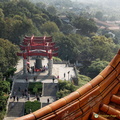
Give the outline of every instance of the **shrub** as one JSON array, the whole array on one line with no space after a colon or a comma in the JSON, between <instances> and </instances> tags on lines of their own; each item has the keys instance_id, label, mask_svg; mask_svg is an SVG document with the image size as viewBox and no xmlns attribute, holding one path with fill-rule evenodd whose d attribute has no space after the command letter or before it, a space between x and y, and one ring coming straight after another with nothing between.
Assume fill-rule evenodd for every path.
<instances>
[{"instance_id":1,"label":"shrub","mask_svg":"<svg viewBox=\"0 0 120 120\"><path fill-rule=\"evenodd\" d=\"M30 93L34 94L42 92L42 83L40 82L36 82L38 83L29 83L28 91L30 91Z\"/></svg>"},{"instance_id":2,"label":"shrub","mask_svg":"<svg viewBox=\"0 0 120 120\"><path fill-rule=\"evenodd\" d=\"M0 120L3 120L4 116L6 112L5 111L1 111L0 114Z\"/></svg>"},{"instance_id":3,"label":"shrub","mask_svg":"<svg viewBox=\"0 0 120 120\"><path fill-rule=\"evenodd\" d=\"M41 103L38 101L30 102L32 101L27 101L25 104L24 114L26 114L24 115L31 113L29 112L33 112L41 108Z\"/></svg>"},{"instance_id":4,"label":"shrub","mask_svg":"<svg viewBox=\"0 0 120 120\"><path fill-rule=\"evenodd\" d=\"M59 91L57 93L57 97L60 98L61 98L69 94L77 89L77 87L70 82L69 81L65 81L59 80L58 83Z\"/></svg>"},{"instance_id":5,"label":"shrub","mask_svg":"<svg viewBox=\"0 0 120 120\"><path fill-rule=\"evenodd\" d=\"M62 60L61 59L57 57L53 57L53 60L56 62L62 62Z\"/></svg>"},{"instance_id":6,"label":"shrub","mask_svg":"<svg viewBox=\"0 0 120 120\"><path fill-rule=\"evenodd\" d=\"M90 81L92 79L90 77L83 75L78 75L78 86L80 87L84 85Z\"/></svg>"}]
</instances>

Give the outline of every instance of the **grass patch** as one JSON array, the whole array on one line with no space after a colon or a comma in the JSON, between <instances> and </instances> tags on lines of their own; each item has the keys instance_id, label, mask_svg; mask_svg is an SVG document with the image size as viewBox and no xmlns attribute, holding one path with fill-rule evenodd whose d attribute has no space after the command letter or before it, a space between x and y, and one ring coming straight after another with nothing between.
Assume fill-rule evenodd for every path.
<instances>
[{"instance_id":1,"label":"grass patch","mask_svg":"<svg viewBox=\"0 0 120 120\"><path fill-rule=\"evenodd\" d=\"M34 82L36 83L31 82L29 83L28 92L29 90L31 94L41 93L40 92L42 93L42 83L40 82Z\"/></svg>"},{"instance_id":2,"label":"grass patch","mask_svg":"<svg viewBox=\"0 0 120 120\"><path fill-rule=\"evenodd\" d=\"M30 102L32 101L27 101L25 104L24 115L25 113L25 115L35 111L41 108L41 103L38 101Z\"/></svg>"}]
</instances>

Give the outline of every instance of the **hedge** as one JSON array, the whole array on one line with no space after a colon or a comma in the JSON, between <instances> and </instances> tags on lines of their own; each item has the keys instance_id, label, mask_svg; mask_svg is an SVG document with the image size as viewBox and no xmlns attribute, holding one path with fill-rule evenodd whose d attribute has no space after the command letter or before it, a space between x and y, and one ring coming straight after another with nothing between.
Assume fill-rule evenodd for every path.
<instances>
[{"instance_id":1,"label":"hedge","mask_svg":"<svg viewBox=\"0 0 120 120\"><path fill-rule=\"evenodd\" d=\"M27 101L26 103L25 101L25 106L24 113L25 115L35 111L41 108L41 103L39 101L35 101L31 102L32 101Z\"/></svg>"}]
</instances>

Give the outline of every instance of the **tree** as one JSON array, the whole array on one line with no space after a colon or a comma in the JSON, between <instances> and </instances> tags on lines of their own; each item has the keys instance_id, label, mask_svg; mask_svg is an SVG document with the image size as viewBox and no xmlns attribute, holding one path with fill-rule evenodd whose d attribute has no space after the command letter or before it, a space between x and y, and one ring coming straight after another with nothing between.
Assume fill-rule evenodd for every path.
<instances>
[{"instance_id":1,"label":"tree","mask_svg":"<svg viewBox=\"0 0 120 120\"><path fill-rule=\"evenodd\" d=\"M84 44L86 43L82 44L84 45L84 49L83 47L82 51L80 51L79 57L81 62L85 65L85 63L87 67L88 66L92 63L90 62L93 61L97 59L97 58L101 58L99 59L102 60L110 61L113 57L116 51L117 53L118 49L116 49L116 46L111 38L107 38L104 36L94 36L90 39L89 39L88 43Z\"/></svg>"},{"instance_id":2,"label":"tree","mask_svg":"<svg viewBox=\"0 0 120 120\"><path fill-rule=\"evenodd\" d=\"M84 35L88 36L91 34L89 33L96 32L97 31L97 27L95 23L92 19L88 19L88 20L82 17L76 17L74 21L73 20L73 24L78 30L79 28L80 33Z\"/></svg>"},{"instance_id":3,"label":"tree","mask_svg":"<svg viewBox=\"0 0 120 120\"><path fill-rule=\"evenodd\" d=\"M7 2L11 0L9 0L0 0L0 2Z\"/></svg>"},{"instance_id":4,"label":"tree","mask_svg":"<svg viewBox=\"0 0 120 120\"><path fill-rule=\"evenodd\" d=\"M3 19L4 17L3 9L0 8L0 19Z\"/></svg>"},{"instance_id":5,"label":"tree","mask_svg":"<svg viewBox=\"0 0 120 120\"><path fill-rule=\"evenodd\" d=\"M9 93L10 91L10 83L7 81L0 81L0 95L4 95L5 93Z\"/></svg>"},{"instance_id":6,"label":"tree","mask_svg":"<svg viewBox=\"0 0 120 120\"><path fill-rule=\"evenodd\" d=\"M53 22L47 21L49 22L44 22L46 23L42 24L41 29L42 33L45 33L46 32L50 35L55 32L59 32L59 29L57 25Z\"/></svg>"},{"instance_id":7,"label":"tree","mask_svg":"<svg viewBox=\"0 0 120 120\"><path fill-rule=\"evenodd\" d=\"M100 20L103 20L103 13L101 11L97 11L99 12L96 12L95 17Z\"/></svg>"},{"instance_id":8,"label":"tree","mask_svg":"<svg viewBox=\"0 0 120 120\"><path fill-rule=\"evenodd\" d=\"M60 29L63 24L61 20L59 19L60 18L54 15L52 15L51 17L50 15L50 19L53 23L54 21L58 27L59 27Z\"/></svg>"},{"instance_id":9,"label":"tree","mask_svg":"<svg viewBox=\"0 0 120 120\"><path fill-rule=\"evenodd\" d=\"M54 6L49 6L48 5L47 10L51 15L56 15L57 11Z\"/></svg>"},{"instance_id":10,"label":"tree","mask_svg":"<svg viewBox=\"0 0 120 120\"><path fill-rule=\"evenodd\" d=\"M77 89L77 87L70 82L69 81L65 81L59 80L58 83L59 91L57 93L57 97L60 98L61 98L69 94Z\"/></svg>"},{"instance_id":11,"label":"tree","mask_svg":"<svg viewBox=\"0 0 120 120\"><path fill-rule=\"evenodd\" d=\"M4 37L5 33L5 23L4 19L0 19L0 26L1 30L0 28L0 34L1 38L4 38L5 36Z\"/></svg>"},{"instance_id":12,"label":"tree","mask_svg":"<svg viewBox=\"0 0 120 120\"><path fill-rule=\"evenodd\" d=\"M92 61L93 61L98 58L100 58L100 60L104 60L109 61L112 59L115 53L114 54L114 49L116 46L111 38L107 38L104 36L93 36L91 42L92 40L91 45L91 50L93 57Z\"/></svg>"},{"instance_id":13,"label":"tree","mask_svg":"<svg viewBox=\"0 0 120 120\"><path fill-rule=\"evenodd\" d=\"M11 43L20 44L22 36L29 35L34 35L32 34L36 35L40 34L38 30L34 25L32 20L25 17L22 18L21 16L17 15L16 15L12 18L10 18L6 19L5 28L6 32L5 33L5 38L9 39L11 41L13 42Z\"/></svg>"},{"instance_id":14,"label":"tree","mask_svg":"<svg viewBox=\"0 0 120 120\"><path fill-rule=\"evenodd\" d=\"M7 102L8 94L10 91L10 83L6 81L1 81L0 79L0 112L3 111L5 111L6 106Z\"/></svg>"},{"instance_id":15,"label":"tree","mask_svg":"<svg viewBox=\"0 0 120 120\"><path fill-rule=\"evenodd\" d=\"M46 4L42 3L43 2L39 2L35 4L37 5L36 6L42 9L45 9L46 8Z\"/></svg>"},{"instance_id":16,"label":"tree","mask_svg":"<svg viewBox=\"0 0 120 120\"><path fill-rule=\"evenodd\" d=\"M43 25L46 21L47 20L43 18L42 15L38 14L34 14L32 19L34 23L35 23L37 28L40 30L42 23Z\"/></svg>"},{"instance_id":17,"label":"tree","mask_svg":"<svg viewBox=\"0 0 120 120\"><path fill-rule=\"evenodd\" d=\"M101 59L96 59L94 62L93 60L91 64L88 68L88 76L92 78L93 78L99 74L108 64L110 62L104 61L99 60Z\"/></svg>"},{"instance_id":18,"label":"tree","mask_svg":"<svg viewBox=\"0 0 120 120\"><path fill-rule=\"evenodd\" d=\"M86 40L84 36L84 38L82 38L81 42L79 41L76 43L80 46L78 47L79 51L79 55L77 55L77 60L79 60L79 61L82 65L79 69L81 73L82 74L87 75L87 70L89 65L90 66L92 61L94 61L99 58L102 61L110 61L119 49L119 47L120 46L116 45L115 44L111 38L107 38L104 36L94 36L91 38L86 38Z\"/></svg>"},{"instance_id":19,"label":"tree","mask_svg":"<svg viewBox=\"0 0 120 120\"><path fill-rule=\"evenodd\" d=\"M19 51L18 46L17 46L13 44L9 41L8 40L0 39L0 72L4 74L10 67L14 67L16 64L18 60L18 57L16 53Z\"/></svg>"},{"instance_id":20,"label":"tree","mask_svg":"<svg viewBox=\"0 0 120 120\"><path fill-rule=\"evenodd\" d=\"M73 32L74 28L72 25L68 24L64 24L63 26L62 24L61 31L65 34L69 34Z\"/></svg>"},{"instance_id":21,"label":"tree","mask_svg":"<svg viewBox=\"0 0 120 120\"><path fill-rule=\"evenodd\" d=\"M0 119L2 120L4 116L6 108L7 100L9 95L10 89L10 81L11 83L10 79L8 79L10 75L13 75L16 69L14 68L13 68L16 64L18 60L17 54L16 54L19 50L17 45L12 44L10 41L2 39L1 37L0 40ZM7 78L6 80L4 79L3 81L3 77Z\"/></svg>"},{"instance_id":22,"label":"tree","mask_svg":"<svg viewBox=\"0 0 120 120\"><path fill-rule=\"evenodd\" d=\"M13 78L13 76L16 70L17 69L13 67L9 67L11 68L8 68L6 72L5 72L3 76L6 78L7 81L11 75Z\"/></svg>"},{"instance_id":23,"label":"tree","mask_svg":"<svg viewBox=\"0 0 120 120\"><path fill-rule=\"evenodd\" d=\"M64 60L68 60L66 61L71 60L75 60L78 52L79 52L77 48L76 49L76 45L75 42L68 37L63 36L59 41L56 41L56 42L60 49L59 50L59 54L58 54L61 59Z\"/></svg>"},{"instance_id":24,"label":"tree","mask_svg":"<svg viewBox=\"0 0 120 120\"><path fill-rule=\"evenodd\" d=\"M78 77L78 86L80 87L84 85L90 81L92 79L90 77L83 75L79 74Z\"/></svg>"}]
</instances>

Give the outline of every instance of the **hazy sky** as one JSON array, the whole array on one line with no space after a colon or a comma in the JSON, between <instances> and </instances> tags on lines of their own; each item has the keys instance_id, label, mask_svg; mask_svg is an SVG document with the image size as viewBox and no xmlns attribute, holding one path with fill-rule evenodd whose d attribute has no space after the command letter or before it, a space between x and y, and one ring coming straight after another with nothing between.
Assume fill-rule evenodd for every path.
<instances>
[{"instance_id":1,"label":"hazy sky","mask_svg":"<svg viewBox=\"0 0 120 120\"><path fill-rule=\"evenodd\" d=\"M72 0L70 1L82 2L87 3L85 2L90 3L94 3L92 4L97 3L105 5L116 6L120 6L120 0Z\"/></svg>"},{"instance_id":2,"label":"hazy sky","mask_svg":"<svg viewBox=\"0 0 120 120\"><path fill-rule=\"evenodd\" d=\"M113 2L111 3L115 2L113 3L118 2L120 3L120 0L70 0L72 1L85 2Z\"/></svg>"},{"instance_id":3,"label":"hazy sky","mask_svg":"<svg viewBox=\"0 0 120 120\"><path fill-rule=\"evenodd\" d=\"M90 2L103 1L112 1L110 0L70 0L73 1L79 1L86 2L86 1ZM114 0L114 1L115 1L116 0Z\"/></svg>"}]
</instances>

